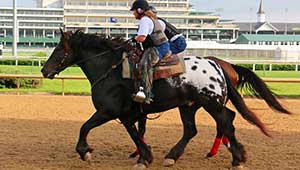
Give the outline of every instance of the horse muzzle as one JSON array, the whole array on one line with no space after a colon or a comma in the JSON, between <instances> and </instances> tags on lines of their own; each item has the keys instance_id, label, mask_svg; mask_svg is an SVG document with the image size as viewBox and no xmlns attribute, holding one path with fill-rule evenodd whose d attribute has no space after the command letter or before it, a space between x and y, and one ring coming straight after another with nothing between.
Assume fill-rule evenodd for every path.
<instances>
[{"instance_id":1,"label":"horse muzzle","mask_svg":"<svg viewBox=\"0 0 300 170\"><path fill-rule=\"evenodd\" d=\"M55 75L58 74L58 71L55 70L50 72L47 72L42 69L41 71L44 78L53 79L54 79Z\"/></svg>"}]
</instances>

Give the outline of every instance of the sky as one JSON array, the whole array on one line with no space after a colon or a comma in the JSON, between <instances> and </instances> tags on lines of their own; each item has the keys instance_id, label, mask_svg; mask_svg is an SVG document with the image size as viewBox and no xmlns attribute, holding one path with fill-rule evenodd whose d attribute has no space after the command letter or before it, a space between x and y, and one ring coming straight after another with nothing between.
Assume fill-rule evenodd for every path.
<instances>
[{"instance_id":1,"label":"sky","mask_svg":"<svg viewBox=\"0 0 300 170\"><path fill-rule=\"evenodd\" d=\"M221 15L222 19L231 19L237 21L256 21L256 13L258 10L260 0L190 0L190 3L198 10L205 12L213 12ZM298 8L300 7L300 0L264 0L264 10L266 14L267 21L274 22L282 22L286 21L291 22L300 22L300 12ZM25 7L35 7L35 0L17 0L18 6ZM12 6L12 0L0 0L0 7Z\"/></svg>"}]
</instances>

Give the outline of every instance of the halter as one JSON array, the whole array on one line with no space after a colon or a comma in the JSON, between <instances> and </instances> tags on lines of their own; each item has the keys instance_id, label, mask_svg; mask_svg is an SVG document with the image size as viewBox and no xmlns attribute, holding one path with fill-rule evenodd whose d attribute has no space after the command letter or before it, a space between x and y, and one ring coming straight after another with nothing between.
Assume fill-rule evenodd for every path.
<instances>
[{"instance_id":1,"label":"halter","mask_svg":"<svg viewBox=\"0 0 300 170\"><path fill-rule=\"evenodd\" d=\"M64 56L59 65L60 68L64 63L69 54L70 53L66 52L65 51Z\"/></svg>"}]
</instances>

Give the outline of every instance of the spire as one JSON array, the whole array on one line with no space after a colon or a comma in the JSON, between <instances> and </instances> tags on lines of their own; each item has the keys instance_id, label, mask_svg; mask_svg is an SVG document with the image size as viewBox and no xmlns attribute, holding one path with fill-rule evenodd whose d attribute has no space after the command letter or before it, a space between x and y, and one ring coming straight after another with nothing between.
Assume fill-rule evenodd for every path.
<instances>
[{"instance_id":1,"label":"spire","mask_svg":"<svg viewBox=\"0 0 300 170\"><path fill-rule=\"evenodd\" d=\"M259 9L257 13L257 23L265 23L266 21L266 16L264 11L263 10L263 0L261 0L260 3Z\"/></svg>"},{"instance_id":2,"label":"spire","mask_svg":"<svg viewBox=\"0 0 300 170\"><path fill-rule=\"evenodd\" d=\"M263 10L263 0L261 0L260 3L259 9L257 13L258 14L264 14L265 12Z\"/></svg>"}]
</instances>

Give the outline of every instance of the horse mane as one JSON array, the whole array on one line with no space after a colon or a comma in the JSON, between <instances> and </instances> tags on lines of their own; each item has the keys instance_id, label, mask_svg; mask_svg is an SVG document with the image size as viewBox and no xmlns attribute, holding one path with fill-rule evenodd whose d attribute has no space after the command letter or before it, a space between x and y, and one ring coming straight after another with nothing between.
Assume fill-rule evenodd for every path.
<instances>
[{"instance_id":1,"label":"horse mane","mask_svg":"<svg viewBox=\"0 0 300 170\"><path fill-rule=\"evenodd\" d=\"M115 47L119 46L125 42L125 39L121 37L115 37L117 38L109 37L105 37L107 36L103 34L91 33L85 33L79 30L78 30L72 35L71 40L71 45L77 48L92 50L99 49L111 50L115 49Z\"/></svg>"}]
</instances>

